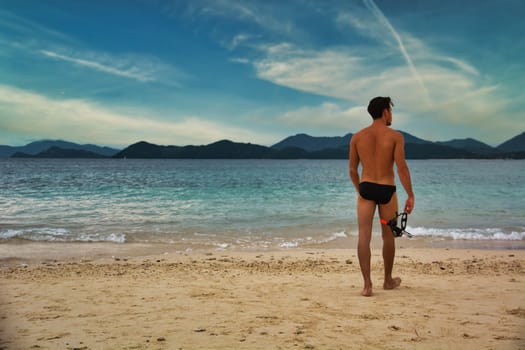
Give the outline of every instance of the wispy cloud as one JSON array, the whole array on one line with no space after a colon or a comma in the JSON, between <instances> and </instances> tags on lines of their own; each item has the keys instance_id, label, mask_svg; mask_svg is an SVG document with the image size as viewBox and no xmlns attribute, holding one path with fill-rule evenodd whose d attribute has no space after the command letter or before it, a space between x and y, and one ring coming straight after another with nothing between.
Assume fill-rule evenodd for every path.
<instances>
[{"instance_id":1,"label":"wispy cloud","mask_svg":"<svg viewBox=\"0 0 525 350\"><path fill-rule=\"evenodd\" d=\"M475 67L468 63L464 61L457 58L451 57L441 57L437 56L435 60L440 60L446 63L448 62L449 63L458 68L459 70L472 75L479 76L480 74L478 70Z\"/></svg>"},{"instance_id":2,"label":"wispy cloud","mask_svg":"<svg viewBox=\"0 0 525 350\"><path fill-rule=\"evenodd\" d=\"M401 37L381 10L377 6L373 0L363 0L366 6L373 14L378 20L380 24L386 28L391 34L394 38L398 45L399 49L403 56L410 70L422 89L425 96L426 96L427 102L431 101L428 95L428 91L410 56L407 51Z\"/></svg>"},{"instance_id":3,"label":"wispy cloud","mask_svg":"<svg viewBox=\"0 0 525 350\"><path fill-rule=\"evenodd\" d=\"M326 102L316 106L306 106L293 110L287 111L278 117L278 121L288 126L296 127L296 129L301 128L315 130L321 129L326 131L330 131L337 135L341 135L341 131L357 130L369 124L370 118L366 118L367 114L365 107L361 106L357 107L344 108L339 104L331 102Z\"/></svg>"},{"instance_id":4,"label":"wispy cloud","mask_svg":"<svg viewBox=\"0 0 525 350\"><path fill-rule=\"evenodd\" d=\"M289 44L264 47L265 53L262 58L254 62L254 66L259 77L290 88L325 96L338 98L355 102L362 104L370 99L370 92L382 87L380 83L386 79L385 74L389 74L388 70L378 69L379 64L375 65L360 52L344 48L321 50L304 50Z\"/></svg>"},{"instance_id":5,"label":"wispy cloud","mask_svg":"<svg viewBox=\"0 0 525 350\"><path fill-rule=\"evenodd\" d=\"M108 52L104 52L54 45L55 50L49 49L39 49L35 52L49 59L66 62L80 68L115 76L130 79L138 82L145 83L153 82L175 87L181 87L186 80L189 79L189 74L172 65L161 60L154 56L147 56L136 54L117 55Z\"/></svg>"},{"instance_id":6,"label":"wispy cloud","mask_svg":"<svg viewBox=\"0 0 525 350\"><path fill-rule=\"evenodd\" d=\"M253 40L260 37L261 36L247 34L245 33L240 33L236 35L228 42L223 44L223 46L227 47L229 50L233 50L237 48L239 46L248 41Z\"/></svg>"},{"instance_id":7,"label":"wispy cloud","mask_svg":"<svg viewBox=\"0 0 525 350\"><path fill-rule=\"evenodd\" d=\"M62 138L66 137L70 140L80 142L89 142L119 146L124 146L140 140L145 140L161 144L174 144L178 145L193 144L205 144L221 139L231 139L235 141L268 143L275 140L274 135L270 135L245 129L193 115L180 116L175 120L173 116L168 117L162 116L154 117L152 112L148 116L122 113L86 100L72 99L52 99L42 95L0 84L0 129L5 130L12 134L24 135L26 139L47 138Z\"/></svg>"},{"instance_id":8,"label":"wispy cloud","mask_svg":"<svg viewBox=\"0 0 525 350\"><path fill-rule=\"evenodd\" d=\"M59 54L58 53L45 50L40 50L39 52L44 55L48 57L73 63L77 65L85 67L99 71L124 77L134 79L142 82L146 82L155 80L151 72L141 70L135 66L127 69L121 69L107 65L97 62L79 58L71 57Z\"/></svg>"},{"instance_id":9,"label":"wispy cloud","mask_svg":"<svg viewBox=\"0 0 525 350\"><path fill-rule=\"evenodd\" d=\"M188 5L187 12L194 15L206 16L220 18L224 18L230 21L237 21L254 23L267 32L279 33L281 35L290 35L299 31L298 29L289 18L283 17L275 11L275 5L270 2L262 1L253 1L219 0L193 0Z\"/></svg>"},{"instance_id":10,"label":"wispy cloud","mask_svg":"<svg viewBox=\"0 0 525 350\"><path fill-rule=\"evenodd\" d=\"M208 0L194 0L186 2L174 2L163 8L163 12L171 17L191 19L193 26L209 27L211 22L214 29L211 34L223 47L232 50L241 46L251 46L253 41L269 40L271 38L304 38L308 36L307 31L295 23L295 16L297 10L295 1L282 2L278 4L268 1ZM300 0L299 7L309 6ZM243 28L236 32L236 28Z\"/></svg>"},{"instance_id":11,"label":"wispy cloud","mask_svg":"<svg viewBox=\"0 0 525 350\"><path fill-rule=\"evenodd\" d=\"M68 35L46 27L40 24L15 15L5 11L0 11L0 29L4 29L4 33L0 30L0 42L4 49L0 55L7 57L18 57L22 54L39 60L43 57L52 60L66 62L80 68L129 79L144 83L157 82L172 86L181 86L183 81L188 78L188 74L172 64L163 61L155 56L131 53L123 54L117 54L90 49L83 46L84 45Z\"/></svg>"},{"instance_id":12,"label":"wispy cloud","mask_svg":"<svg viewBox=\"0 0 525 350\"><path fill-rule=\"evenodd\" d=\"M0 27L4 33L9 35L10 39L26 38L27 37L33 38L37 36L40 38L46 38L50 40L55 40L69 43L75 41L68 35L49 28L38 23L16 15L12 13L0 9Z\"/></svg>"}]
</instances>

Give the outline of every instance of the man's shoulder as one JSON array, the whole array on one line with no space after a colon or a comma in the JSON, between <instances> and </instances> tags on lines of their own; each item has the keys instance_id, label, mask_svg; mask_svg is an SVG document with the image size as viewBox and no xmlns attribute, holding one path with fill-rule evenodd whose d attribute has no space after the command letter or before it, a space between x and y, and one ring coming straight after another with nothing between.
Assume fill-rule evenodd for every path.
<instances>
[{"instance_id":1,"label":"man's shoulder","mask_svg":"<svg viewBox=\"0 0 525 350\"><path fill-rule=\"evenodd\" d=\"M362 129L353 134L350 140L351 144L353 141L354 143L360 139L365 132L366 128Z\"/></svg>"},{"instance_id":2,"label":"man's shoulder","mask_svg":"<svg viewBox=\"0 0 525 350\"><path fill-rule=\"evenodd\" d=\"M395 138L399 140L402 140L404 138L402 133L399 131L389 128L389 135L390 135Z\"/></svg>"},{"instance_id":3,"label":"man's shoulder","mask_svg":"<svg viewBox=\"0 0 525 350\"><path fill-rule=\"evenodd\" d=\"M363 135L368 133L370 129L370 127L366 127L353 134L352 138L357 137L361 137Z\"/></svg>"},{"instance_id":4,"label":"man's shoulder","mask_svg":"<svg viewBox=\"0 0 525 350\"><path fill-rule=\"evenodd\" d=\"M404 141L404 137L402 133L401 132L397 130L392 130L394 131L396 136L399 140Z\"/></svg>"}]
</instances>

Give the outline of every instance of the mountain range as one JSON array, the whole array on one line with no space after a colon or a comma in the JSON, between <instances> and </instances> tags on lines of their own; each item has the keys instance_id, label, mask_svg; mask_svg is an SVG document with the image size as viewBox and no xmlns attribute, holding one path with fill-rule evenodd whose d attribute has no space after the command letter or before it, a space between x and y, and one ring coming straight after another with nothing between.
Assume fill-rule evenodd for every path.
<instances>
[{"instance_id":1,"label":"mountain range","mask_svg":"<svg viewBox=\"0 0 525 350\"><path fill-rule=\"evenodd\" d=\"M18 152L20 156L34 156L48 150L53 147L59 148L65 150L80 150L94 153L100 156L110 157L116 154L120 150L107 147L103 147L91 144L83 144L83 145L71 142L59 140L43 140L32 142L24 146L17 147L0 145L0 158L4 158L13 156Z\"/></svg>"},{"instance_id":2,"label":"mountain range","mask_svg":"<svg viewBox=\"0 0 525 350\"><path fill-rule=\"evenodd\" d=\"M270 147L248 143L239 143L227 140L218 141L207 145L195 146L163 146L141 141L131 145L121 150L89 144L84 145L58 140L48 140L36 141L22 147L0 146L0 157L29 158L101 158L105 157L122 158L153 158L238 159L246 159L250 158L259 159L346 159L348 155L348 145L353 134L349 133L340 137L317 137L304 134L299 134L288 137ZM525 131L496 147L491 146L472 138L458 139L442 142L433 142L422 139L402 131L405 139L405 151L407 159L445 159L462 158L475 159L510 158L525 159Z\"/></svg>"}]
</instances>

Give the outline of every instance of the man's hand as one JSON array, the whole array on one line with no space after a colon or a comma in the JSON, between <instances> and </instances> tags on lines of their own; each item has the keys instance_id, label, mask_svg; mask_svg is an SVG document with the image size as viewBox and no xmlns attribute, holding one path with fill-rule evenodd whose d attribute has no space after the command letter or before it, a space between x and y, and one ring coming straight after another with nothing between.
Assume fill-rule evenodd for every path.
<instances>
[{"instance_id":1,"label":"man's hand","mask_svg":"<svg viewBox=\"0 0 525 350\"><path fill-rule=\"evenodd\" d=\"M409 214L411 213L414 208L414 197L412 196L407 199L405 204L404 211L405 212Z\"/></svg>"}]
</instances>

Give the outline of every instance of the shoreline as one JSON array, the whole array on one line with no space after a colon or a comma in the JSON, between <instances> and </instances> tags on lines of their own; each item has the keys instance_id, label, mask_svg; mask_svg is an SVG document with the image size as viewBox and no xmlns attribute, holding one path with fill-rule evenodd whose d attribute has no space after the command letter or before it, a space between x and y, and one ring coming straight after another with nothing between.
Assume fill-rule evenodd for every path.
<instances>
[{"instance_id":1,"label":"shoreline","mask_svg":"<svg viewBox=\"0 0 525 350\"><path fill-rule=\"evenodd\" d=\"M357 245L357 237L351 236L321 244L314 244L291 248L281 247L274 247L264 248L260 247L246 248L231 246L227 248L211 247L207 245L193 245L153 242L155 243L137 243L133 242L127 243L103 242L40 242L20 240L0 243L0 266L12 266L16 264L36 264L48 261L80 260L85 259L93 260L117 257L125 258L144 257L152 255L163 255L191 253L212 253L217 254L226 253L271 253L288 252L292 254L309 250L346 251L354 255ZM509 251L525 250L525 241L495 240L461 240L418 238L414 239L402 238L396 238L396 249L414 248L425 249L464 250ZM371 249L381 249L382 239L374 236L371 243Z\"/></svg>"},{"instance_id":2,"label":"shoreline","mask_svg":"<svg viewBox=\"0 0 525 350\"><path fill-rule=\"evenodd\" d=\"M362 281L355 249L308 248L265 251L164 251L166 246L116 244L110 247L106 244L44 244L41 253L65 253L52 259L35 259L21 265L20 261L0 262L0 347L7 349L180 349L336 349L349 347L383 349L429 349L454 348L461 344L462 349L525 348L525 250L491 250L420 247L398 245L394 273L403 279L401 286L393 291L382 290L382 251L375 246L372 251L372 274L375 295L370 298L360 296ZM83 248L83 254L72 256L72 248ZM5 257L5 246L0 245L0 257ZM30 247L20 244L18 254Z\"/></svg>"}]
</instances>

